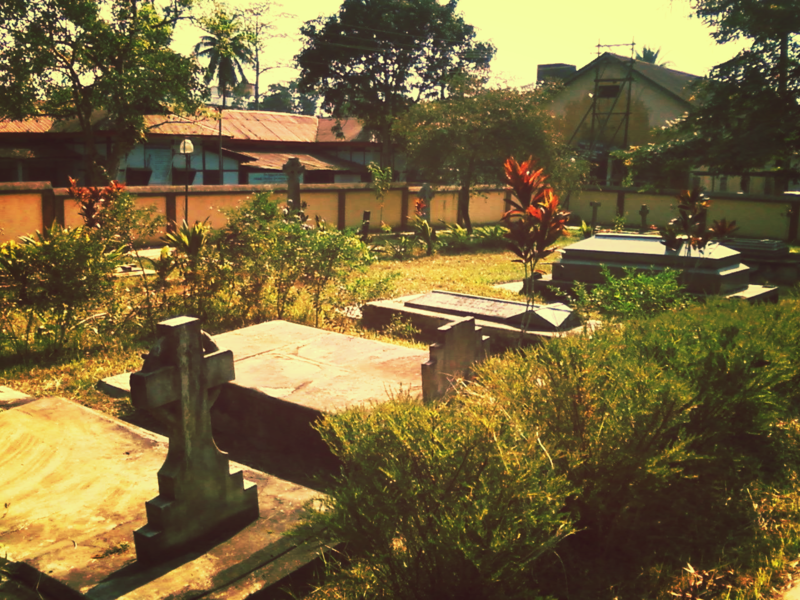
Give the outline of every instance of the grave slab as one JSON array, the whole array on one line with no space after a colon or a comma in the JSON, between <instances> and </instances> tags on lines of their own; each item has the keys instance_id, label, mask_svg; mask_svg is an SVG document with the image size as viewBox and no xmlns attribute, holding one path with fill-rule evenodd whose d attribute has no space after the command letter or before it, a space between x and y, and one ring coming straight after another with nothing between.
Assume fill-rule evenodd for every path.
<instances>
[{"instance_id":1,"label":"grave slab","mask_svg":"<svg viewBox=\"0 0 800 600\"><path fill-rule=\"evenodd\" d=\"M490 339L493 351L520 342L533 343L583 330L576 315L565 305L558 303L547 305L535 305L532 310L523 302L516 302L437 291L433 291L426 294L411 295L388 300L372 302L364 307L362 323L368 327L379 329L388 324L395 314L409 320L412 324L431 336L441 327L465 316L474 316L477 324ZM527 321L527 328L523 331L519 326Z\"/></svg>"},{"instance_id":2,"label":"grave slab","mask_svg":"<svg viewBox=\"0 0 800 600\"><path fill-rule=\"evenodd\" d=\"M26 394L5 386L0 386L0 410L22 405L32 401L36 399Z\"/></svg>"},{"instance_id":3,"label":"grave slab","mask_svg":"<svg viewBox=\"0 0 800 600\"><path fill-rule=\"evenodd\" d=\"M283 452L326 453L327 449L311 427L312 423L326 413L387 400L390 395L405 391L414 396L422 395L421 366L427 360L429 352L317 329L284 321L272 321L213 336L218 347L233 351L236 379L223 385L211 412L213 428L225 434L255 441L268 440L275 450ZM113 387L117 396L130 394L129 376L123 375L105 379L97 385L103 389Z\"/></svg>"},{"instance_id":4,"label":"grave slab","mask_svg":"<svg viewBox=\"0 0 800 600\"><path fill-rule=\"evenodd\" d=\"M0 412L0 488L3 502L8 504L0 540L18 576L29 581L54 598L137 599L244 598L278 581L291 571L315 558L317 550L311 540L288 536L303 504L318 493L232 462L231 469L242 469L245 478L257 485L260 510L259 519L235 533L210 541L166 562L153 564L136 561L133 532L147 524L145 502L158 494L157 473L167 454L167 439L63 399L46 398Z\"/></svg>"}]
</instances>

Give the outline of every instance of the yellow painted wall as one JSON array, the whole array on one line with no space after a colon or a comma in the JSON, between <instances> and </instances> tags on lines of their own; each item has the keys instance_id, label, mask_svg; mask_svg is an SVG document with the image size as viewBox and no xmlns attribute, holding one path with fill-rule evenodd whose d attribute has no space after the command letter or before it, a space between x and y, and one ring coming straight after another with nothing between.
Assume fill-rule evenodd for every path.
<instances>
[{"instance_id":1,"label":"yellow painted wall","mask_svg":"<svg viewBox=\"0 0 800 600\"><path fill-rule=\"evenodd\" d=\"M329 225L336 227L338 223L338 191L316 191L303 191L301 198L307 205L306 212L312 223L317 215Z\"/></svg>"},{"instance_id":2,"label":"yellow painted wall","mask_svg":"<svg viewBox=\"0 0 800 600\"><path fill-rule=\"evenodd\" d=\"M0 242L4 242L17 239L19 236L32 234L43 229L42 222L41 193L21 193L17 195L0 195Z\"/></svg>"},{"instance_id":3,"label":"yellow painted wall","mask_svg":"<svg viewBox=\"0 0 800 600\"><path fill-rule=\"evenodd\" d=\"M739 228L733 235L739 237L787 239L789 230L788 205L784 204L760 203L746 203L733 200L721 199L713 199L708 214L708 222L710 226L716 220L727 219L728 223L734 219Z\"/></svg>"},{"instance_id":4,"label":"yellow painted wall","mask_svg":"<svg viewBox=\"0 0 800 600\"><path fill-rule=\"evenodd\" d=\"M626 193L625 201L626 219L626 226L636 228L641 225L641 218L640 211L643 204L647 205L648 211L646 225L664 226L672 219L678 216L677 203L677 199L671 196L662 195L646 194ZM608 196L613 197L613 201L616 202L616 193L609 193Z\"/></svg>"},{"instance_id":5,"label":"yellow painted wall","mask_svg":"<svg viewBox=\"0 0 800 600\"><path fill-rule=\"evenodd\" d=\"M577 197L570 198L570 210L573 215L589 224L592 218L592 211L591 202L600 202L597 214L597 224L611 224L616 214L616 207L617 197L616 193L603 192L591 190L585 190Z\"/></svg>"}]
</instances>

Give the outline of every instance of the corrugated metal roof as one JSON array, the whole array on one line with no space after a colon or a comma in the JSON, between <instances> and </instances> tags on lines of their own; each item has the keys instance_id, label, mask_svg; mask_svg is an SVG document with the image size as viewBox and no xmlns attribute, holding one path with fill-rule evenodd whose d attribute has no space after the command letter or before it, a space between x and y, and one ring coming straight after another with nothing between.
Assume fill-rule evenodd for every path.
<instances>
[{"instance_id":1,"label":"corrugated metal roof","mask_svg":"<svg viewBox=\"0 0 800 600\"><path fill-rule=\"evenodd\" d=\"M195 120L183 117L179 117L174 115L146 115L144 118L147 134L201 137L214 137L218 136L218 129L215 123L212 128L207 119L201 120ZM223 128L223 136L227 135Z\"/></svg>"},{"instance_id":2,"label":"corrugated metal roof","mask_svg":"<svg viewBox=\"0 0 800 600\"><path fill-rule=\"evenodd\" d=\"M366 172L366 168L361 164L320 154L309 154L262 152L247 152L243 155L253 158L253 162L248 162L245 166L273 170L281 170L286 162L292 157L296 157L305 168L310 171L334 171L359 173Z\"/></svg>"},{"instance_id":3,"label":"corrugated metal roof","mask_svg":"<svg viewBox=\"0 0 800 600\"><path fill-rule=\"evenodd\" d=\"M317 127L317 117L310 116L259 111L224 110L222 114L223 132L236 141L286 142L312 143L316 141ZM216 121L210 120L205 123L213 123L214 128L218 126Z\"/></svg>"},{"instance_id":4,"label":"corrugated metal roof","mask_svg":"<svg viewBox=\"0 0 800 600\"><path fill-rule=\"evenodd\" d=\"M634 59L633 69L636 73L648 79L669 93L688 103L692 101L692 84L701 77ZM615 61L624 65L630 64L630 58L608 52L603 54L564 80L564 84L568 85L599 63L607 61Z\"/></svg>"}]
</instances>

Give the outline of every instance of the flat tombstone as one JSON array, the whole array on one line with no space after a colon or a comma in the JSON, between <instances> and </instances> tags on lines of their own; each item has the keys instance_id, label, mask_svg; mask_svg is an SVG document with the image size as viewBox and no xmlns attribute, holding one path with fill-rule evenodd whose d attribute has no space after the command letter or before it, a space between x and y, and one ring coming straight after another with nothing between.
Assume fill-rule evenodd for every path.
<instances>
[{"instance_id":1,"label":"flat tombstone","mask_svg":"<svg viewBox=\"0 0 800 600\"><path fill-rule=\"evenodd\" d=\"M149 410L167 422L169 433L169 447L166 461L158 472L159 496L145 504L149 524L133 533L138 559L145 561L163 560L184 552L197 542L235 530L257 519L259 515L256 486L244 481L241 471L231 474L227 455L218 449L212 437L210 410L222 384L234 379L233 356L231 352L218 350L209 337L204 339L198 319L188 317L178 317L158 324L159 340L147 356L142 371L131 374L131 397L135 407Z\"/></svg>"},{"instance_id":2,"label":"flat tombstone","mask_svg":"<svg viewBox=\"0 0 800 600\"><path fill-rule=\"evenodd\" d=\"M568 306L558 303L542 306L504 300L439 291L434 291L406 302L405 306L463 317L474 317L479 319L537 331L555 331L567 327L575 326L577 318Z\"/></svg>"}]
</instances>

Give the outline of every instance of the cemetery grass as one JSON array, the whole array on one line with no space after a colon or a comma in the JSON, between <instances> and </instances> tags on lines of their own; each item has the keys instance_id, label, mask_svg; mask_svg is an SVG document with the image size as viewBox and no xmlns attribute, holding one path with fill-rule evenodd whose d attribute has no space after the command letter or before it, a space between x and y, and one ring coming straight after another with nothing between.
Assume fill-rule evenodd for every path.
<instances>
[{"instance_id":1,"label":"cemetery grass","mask_svg":"<svg viewBox=\"0 0 800 600\"><path fill-rule=\"evenodd\" d=\"M800 301L795 297L770 306L713 300L613 327L493 358L479 368L477 378L441 402L426 406L402 396L372 409L349 411L327 418L320 432L344 464L338 484L330 489L324 511L310 515L311 522L327 525L335 539L345 542L344 562L332 569L312 599L387 598L718 598L747 600L775 598L800 556L800 406L797 392L800 382Z\"/></svg>"}]
</instances>

